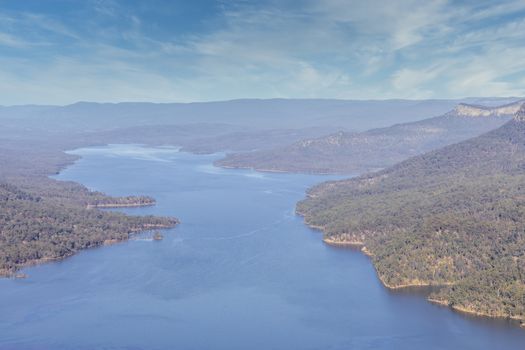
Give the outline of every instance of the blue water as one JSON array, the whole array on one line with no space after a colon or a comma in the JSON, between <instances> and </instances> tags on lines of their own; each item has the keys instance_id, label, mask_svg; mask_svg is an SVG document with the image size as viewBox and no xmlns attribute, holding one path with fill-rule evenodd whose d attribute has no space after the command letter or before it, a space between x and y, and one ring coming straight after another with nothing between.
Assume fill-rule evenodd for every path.
<instances>
[{"instance_id":1,"label":"blue water","mask_svg":"<svg viewBox=\"0 0 525 350\"><path fill-rule=\"evenodd\" d=\"M164 241L150 241L147 233L125 243L85 251L67 260L25 269L30 278L19 280L0 279L0 349L331 349L525 349L525 331L505 322L466 317L425 301L424 297L408 293L392 293L382 287L368 258L357 251L333 248L322 244L320 233L307 228L300 217L294 216L294 206L308 187L330 177L286 174L262 174L250 171L217 169L210 164L219 156L192 155L167 148L144 148L137 146L111 146L75 151L84 157L59 175L58 179L78 181L91 188L115 195L142 194L156 197L157 206L122 210L132 214L174 215L183 223L174 229L164 230Z\"/></svg>"}]
</instances>

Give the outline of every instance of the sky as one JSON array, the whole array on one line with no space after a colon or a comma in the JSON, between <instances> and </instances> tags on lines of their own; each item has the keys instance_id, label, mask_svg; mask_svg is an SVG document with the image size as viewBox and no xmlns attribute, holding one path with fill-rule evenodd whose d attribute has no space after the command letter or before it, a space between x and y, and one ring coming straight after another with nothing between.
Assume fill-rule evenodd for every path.
<instances>
[{"instance_id":1,"label":"sky","mask_svg":"<svg viewBox=\"0 0 525 350\"><path fill-rule=\"evenodd\" d=\"M255 98L422 99L427 98L459 98L471 96L525 96L525 0L492 1L402 0L58 0L0 0L0 105L29 104L67 104L79 101L116 102L125 101L183 102Z\"/></svg>"}]
</instances>

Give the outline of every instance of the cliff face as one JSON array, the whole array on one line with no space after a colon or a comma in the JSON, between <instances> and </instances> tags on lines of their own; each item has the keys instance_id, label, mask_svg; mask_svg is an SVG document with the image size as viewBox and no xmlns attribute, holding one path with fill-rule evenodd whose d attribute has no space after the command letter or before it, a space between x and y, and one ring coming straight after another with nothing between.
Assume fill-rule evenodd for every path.
<instances>
[{"instance_id":1,"label":"cliff face","mask_svg":"<svg viewBox=\"0 0 525 350\"><path fill-rule=\"evenodd\" d=\"M455 107L452 113L457 116L464 117L490 117L509 116L514 115L517 113L524 102L525 101L521 100L513 103L501 106L495 107L490 107L471 105L462 103Z\"/></svg>"},{"instance_id":2,"label":"cliff face","mask_svg":"<svg viewBox=\"0 0 525 350\"><path fill-rule=\"evenodd\" d=\"M524 122L525 122L525 101L521 106L521 107L515 115L514 118L515 121Z\"/></svg>"}]
</instances>

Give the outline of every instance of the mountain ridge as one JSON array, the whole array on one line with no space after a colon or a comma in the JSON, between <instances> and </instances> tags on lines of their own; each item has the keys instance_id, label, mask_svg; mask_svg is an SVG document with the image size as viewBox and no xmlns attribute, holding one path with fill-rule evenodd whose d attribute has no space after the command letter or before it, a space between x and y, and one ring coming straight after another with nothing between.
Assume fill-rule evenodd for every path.
<instances>
[{"instance_id":1,"label":"mountain ridge","mask_svg":"<svg viewBox=\"0 0 525 350\"><path fill-rule=\"evenodd\" d=\"M458 116L467 117L484 117L497 116L512 115L516 114L525 100L519 100L514 102L495 107L490 107L479 105L463 103L459 103L452 112L453 113Z\"/></svg>"},{"instance_id":2,"label":"mountain ridge","mask_svg":"<svg viewBox=\"0 0 525 350\"><path fill-rule=\"evenodd\" d=\"M305 217L306 223L322 230L326 241L332 244L362 244L370 255L381 281L391 289L413 285L439 285L443 287L429 296L431 300L458 310L486 316L511 318L525 321L525 188L525 104L512 119L499 128L477 137L414 157L386 169L351 179L328 182L314 187L308 191L308 197L298 204L297 212Z\"/></svg>"},{"instance_id":3,"label":"mountain ridge","mask_svg":"<svg viewBox=\"0 0 525 350\"><path fill-rule=\"evenodd\" d=\"M326 136L298 141L284 147L240 153L230 153L223 159L217 161L215 165L233 168L249 168L266 171L304 172L309 173L361 173L385 168L410 157L477 136L502 125L509 120L521 105L521 101L494 107L485 107L463 104L442 115L414 122L397 124L387 127L358 132L341 131Z\"/></svg>"}]
</instances>

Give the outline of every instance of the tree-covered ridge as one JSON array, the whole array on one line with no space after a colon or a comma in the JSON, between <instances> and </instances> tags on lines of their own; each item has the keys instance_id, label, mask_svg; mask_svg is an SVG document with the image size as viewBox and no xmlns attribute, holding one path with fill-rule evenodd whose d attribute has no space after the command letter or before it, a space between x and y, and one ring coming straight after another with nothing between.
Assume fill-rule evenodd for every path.
<instances>
[{"instance_id":1,"label":"tree-covered ridge","mask_svg":"<svg viewBox=\"0 0 525 350\"><path fill-rule=\"evenodd\" d=\"M404 123L362 132L340 132L321 137L302 140L284 147L250 152L228 154L225 158L216 162L219 166L239 168L253 168L258 170L317 173L360 173L382 169L417 155L478 136L501 126L509 120L519 107L519 102L496 107L486 107L463 104L458 105L455 109L441 116L408 123Z\"/></svg>"},{"instance_id":2,"label":"tree-covered ridge","mask_svg":"<svg viewBox=\"0 0 525 350\"><path fill-rule=\"evenodd\" d=\"M326 183L313 188L307 199L299 203L297 209L310 225L322 228L329 242L361 242L372 257L380 278L387 286L396 287L407 285L447 285L431 297L434 301L450 305L457 309L492 316L501 316L525 320L525 191L525 122L519 116L502 127L479 137L410 159L383 171L348 180Z\"/></svg>"}]
</instances>

